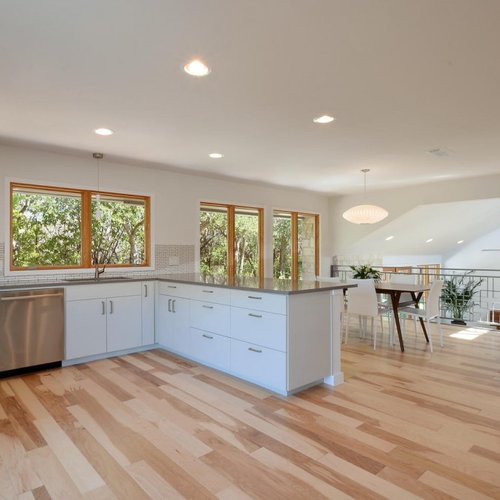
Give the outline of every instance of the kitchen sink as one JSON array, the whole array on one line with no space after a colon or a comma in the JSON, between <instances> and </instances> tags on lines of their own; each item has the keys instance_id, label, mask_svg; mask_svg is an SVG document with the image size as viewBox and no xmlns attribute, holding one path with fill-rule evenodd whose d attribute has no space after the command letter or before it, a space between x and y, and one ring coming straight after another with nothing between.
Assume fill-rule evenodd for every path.
<instances>
[{"instance_id":1,"label":"kitchen sink","mask_svg":"<svg viewBox=\"0 0 500 500\"><path fill-rule=\"evenodd\" d=\"M69 278L64 280L64 281L69 282L94 282L105 281L122 280L131 279L131 278L124 276L110 276L102 277L102 276L99 278L85 277L73 278Z\"/></svg>"}]
</instances>

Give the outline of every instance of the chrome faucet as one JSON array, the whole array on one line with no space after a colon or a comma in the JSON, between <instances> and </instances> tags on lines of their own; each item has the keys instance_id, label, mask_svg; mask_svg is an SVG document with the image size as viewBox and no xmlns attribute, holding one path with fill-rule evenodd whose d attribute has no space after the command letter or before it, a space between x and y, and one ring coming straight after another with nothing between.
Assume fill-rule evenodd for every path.
<instances>
[{"instance_id":1,"label":"chrome faucet","mask_svg":"<svg viewBox=\"0 0 500 500\"><path fill-rule=\"evenodd\" d=\"M99 268L99 264L96 260L95 265L95 279L98 280L99 280L101 273L102 275L105 271L106 267L105 263L102 268L102 269Z\"/></svg>"}]
</instances>

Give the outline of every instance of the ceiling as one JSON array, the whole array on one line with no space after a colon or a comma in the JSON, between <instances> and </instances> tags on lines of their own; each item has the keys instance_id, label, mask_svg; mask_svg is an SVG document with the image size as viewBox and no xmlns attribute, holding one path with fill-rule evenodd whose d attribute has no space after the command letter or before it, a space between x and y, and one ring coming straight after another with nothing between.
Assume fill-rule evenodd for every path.
<instances>
[{"instance_id":1,"label":"ceiling","mask_svg":"<svg viewBox=\"0 0 500 500\"><path fill-rule=\"evenodd\" d=\"M142 161L159 168L178 168L335 194L358 192L362 189L361 168L370 168L369 190L500 172L500 29L500 2L496 0L145 0L30 0L16 1L0 0L0 140L82 151L102 151L110 158ZM194 57L201 57L213 70L206 78L190 78L181 68ZM317 125L311 119L327 113L337 118L329 125ZM116 130L112 137L98 137L92 131L99 126ZM446 156L434 156L427 151L438 147L446 152ZM225 153L221 160L207 158L214 151Z\"/></svg>"},{"instance_id":2,"label":"ceiling","mask_svg":"<svg viewBox=\"0 0 500 500\"><path fill-rule=\"evenodd\" d=\"M367 249L373 254L388 255L445 255L449 257L483 236L497 229L500 218L500 198L432 204L419 205L379 228L374 229L371 233L360 240L347 251L354 253L366 253ZM391 241L385 239L393 235ZM426 243L429 238L433 241ZM456 243L462 241L461 245Z\"/></svg>"}]
</instances>

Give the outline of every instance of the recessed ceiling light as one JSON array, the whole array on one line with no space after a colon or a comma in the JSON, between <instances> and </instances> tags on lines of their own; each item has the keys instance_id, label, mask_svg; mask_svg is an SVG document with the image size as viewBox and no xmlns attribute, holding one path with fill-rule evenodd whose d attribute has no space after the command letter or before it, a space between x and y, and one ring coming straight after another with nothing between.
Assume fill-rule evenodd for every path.
<instances>
[{"instance_id":1,"label":"recessed ceiling light","mask_svg":"<svg viewBox=\"0 0 500 500\"><path fill-rule=\"evenodd\" d=\"M208 75L211 71L201 60L195 59L184 66L184 71L192 76L201 77Z\"/></svg>"},{"instance_id":2,"label":"recessed ceiling light","mask_svg":"<svg viewBox=\"0 0 500 500\"><path fill-rule=\"evenodd\" d=\"M334 117L327 115L323 115L313 119L313 122L316 123L322 124L326 124L330 123L334 121Z\"/></svg>"},{"instance_id":3,"label":"recessed ceiling light","mask_svg":"<svg viewBox=\"0 0 500 500\"><path fill-rule=\"evenodd\" d=\"M457 245L458 243L459 245L463 243L464 241L465 240L461 240L457 241Z\"/></svg>"},{"instance_id":4,"label":"recessed ceiling light","mask_svg":"<svg viewBox=\"0 0 500 500\"><path fill-rule=\"evenodd\" d=\"M392 240L394 237L393 235L386 237L385 240L388 241Z\"/></svg>"},{"instance_id":5,"label":"recessed ceiling light","mask_svg":"<svg viewBox=\"0 0 500 500\"><path fill-rule=\"evenodd\" d=\"M103 136L109 136L114 134L114 131L108 128L98 128L94 130L95 134Z\"/></svg>"},{"instance_id":6,"label":"recessed ceiling light","mask_svg":"<svg viewBox=\"0 0 500 500\"><path fill-rule=\"evenodd\" d=\"M210 153L208 156L213 159L219 159L224 157L224 155L220 153L214 152L215 153Z\"/></svg>"},{"instance_id":7,"label":"recessed ceiling light","mask_svg":"<svg viewBox=\"0 0 500 500\"><path fill-rule=\"evenodd\" d=\"M433 241L433 238L430 238L428 239L424 242L429 243Z\"/></svg>"}]
</instances>

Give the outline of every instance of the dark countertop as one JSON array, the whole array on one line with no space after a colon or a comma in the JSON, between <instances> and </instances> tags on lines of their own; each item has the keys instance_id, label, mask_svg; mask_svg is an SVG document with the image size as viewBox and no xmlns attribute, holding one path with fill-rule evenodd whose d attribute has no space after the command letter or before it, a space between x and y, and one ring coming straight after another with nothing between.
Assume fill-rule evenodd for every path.
<instances>
[{"instance_id":1,"label":"dark countertop","mask_svg":"<svg viewBox=\"0 0 500 500\"><path fill-rule=\"evenodd\" d=\"M327 291L355 287L355 283L347 282L319 281L297 281L266 278L260 280L256 278L245 278L237 279L234 283L230 283L228 278L205 276L198 274L167 274L165 275L119 276L114 277L110 276L96 280L92 278L69 279L48 280L39 279L31 281L24 278L20 280L11 277L0 284L0 291L40 288L45 287L62 287L78 285L134 282L141 281L151 281L180 282L196 285L207 285L226 288L254 291L258 290L262 292L284 294L295 294Z\"/></svg>"}]
</instances>

